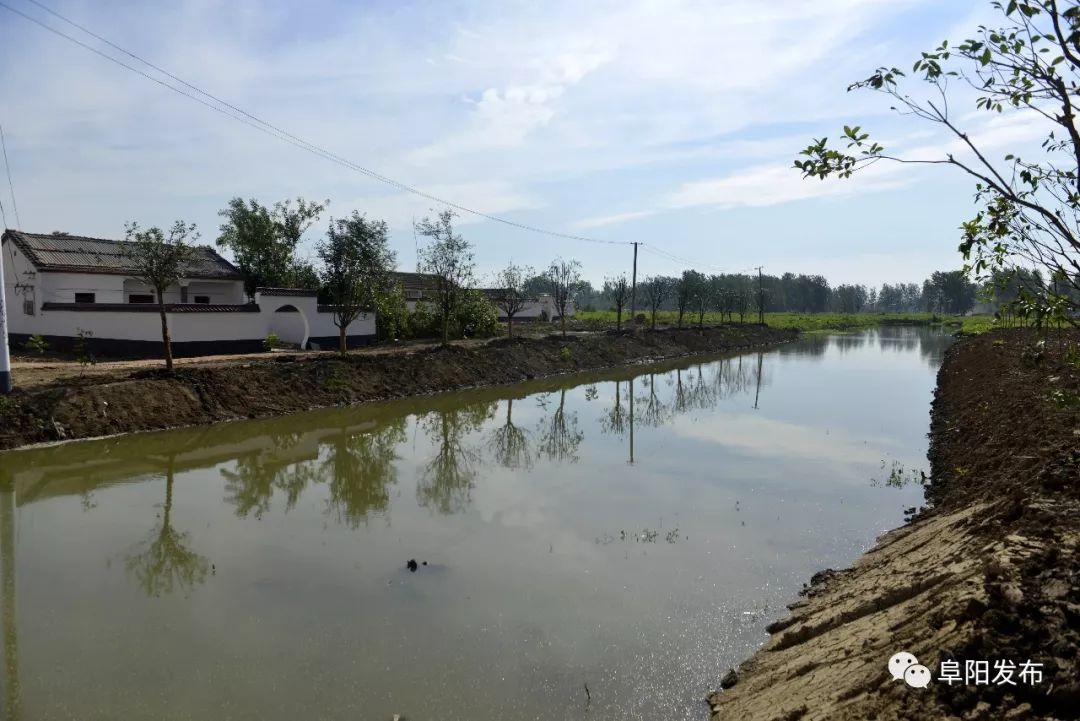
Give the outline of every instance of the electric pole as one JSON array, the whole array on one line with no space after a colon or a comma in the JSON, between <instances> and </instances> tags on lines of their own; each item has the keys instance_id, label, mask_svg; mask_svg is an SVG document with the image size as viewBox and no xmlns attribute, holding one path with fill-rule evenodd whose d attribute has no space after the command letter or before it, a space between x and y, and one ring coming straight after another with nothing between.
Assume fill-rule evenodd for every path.
<instances>
[{"instance_id":1,"label":"electric pole","mask_svg":"<svg viewBox=\"0 0 1080 721\"><path fill-rule=\"evenodd\" d=\"M764 298L762 278L762 266L758 266L757 268L759 276L758 281L758 307L759 325L764 325Z\"/></svg>"},{"instance_id":2,"label":"electric pole","mask_svg":"<svg viewBox=\"0 0 1080 721\"><path fill-rule=\"evenodd\" d=\"M638 243L637 241L633 242L634 250L632 280L631 307L631 318L632 328L636 329L636 284Z\"/></svg>"},{"instance_id":3,"label":"electric pole","mask_svg":"<svg viewBox=\"0 0 1080 721\"><path fill-rule=\"evenodd\" d=\"M2 253L0 253L0 395L9 395L12 391L12 386L10 370L10 357L8 343L7 314L5 300L4 274Z\"/></svg>"}]
</instances>

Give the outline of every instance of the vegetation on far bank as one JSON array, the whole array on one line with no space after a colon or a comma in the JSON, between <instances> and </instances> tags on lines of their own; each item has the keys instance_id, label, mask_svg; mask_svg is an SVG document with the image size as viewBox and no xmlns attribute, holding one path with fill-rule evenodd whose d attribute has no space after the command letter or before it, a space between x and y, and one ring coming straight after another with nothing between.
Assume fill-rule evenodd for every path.
<instances>
[{"instance_id":1,"label":"vegetation on far bank","mask_svg":"<svg viewBox=\"0 0 1080 721\"><path fill-rule=\"evenodd\" d=\"M846 313L834 312L812 313L766 312L764 318L767 325L778 328L799 330L804 332L853 331L884 325L938 325L961 331L968 334L982 333L995 327L994 317L990 315L946 316L930 313ZM586 326L604 324L616 324L617 319L615 310L583 311L578 312L576 318ZM676 326L678 322L678 312L660 310L656 315L658 325ZM705 324L716 324L724 322L719 312L707 312L704 317ZM697 318L684 318L684 328L696 325ZM757 315L746 316L746 322L756 322ZM630 318L628 313L623 315L624 323Z\"/></svg>"}]
</instances>

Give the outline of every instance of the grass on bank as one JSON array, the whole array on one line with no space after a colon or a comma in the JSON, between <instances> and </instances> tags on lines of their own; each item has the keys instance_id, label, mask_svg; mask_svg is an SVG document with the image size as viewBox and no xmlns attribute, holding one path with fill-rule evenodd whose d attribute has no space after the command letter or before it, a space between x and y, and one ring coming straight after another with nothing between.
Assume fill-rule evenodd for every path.
<instances>
[{"instance_id":1,"label":"grass on bank","mask_svg":"<svg viewBox=\"0 0 1080 721\"><path fill-rule=\"evenodd\" d=\"M793 328L804 332L851 331L891 324L926 325L940 325L973 334L985 332L993 327L993 317L988 315L964 316L958 317L921 313L800 313L774 312L765 314L765 324L779 328ZM578 311L575 319L587 323L615 324L617 314L612 310ZM678 316L675 311L659 311L657 315L657 325L676 326ZM719 312L705 313L705 324L715 324L722 322ZM696 325L697 316L686 315L684 319L684 326ZM747 322L756 322L757 315L747 315ZM628 322L629 312L624 314L623 323Z\"/></svg>"}]
</instances>

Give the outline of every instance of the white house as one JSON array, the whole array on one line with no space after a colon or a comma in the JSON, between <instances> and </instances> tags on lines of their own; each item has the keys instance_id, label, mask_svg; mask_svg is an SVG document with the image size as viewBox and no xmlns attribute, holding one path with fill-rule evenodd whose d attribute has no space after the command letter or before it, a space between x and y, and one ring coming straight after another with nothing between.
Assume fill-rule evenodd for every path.
<instances>
[{"instance_id":1,"label":"white house","mask_svg":"<svg viewBox=\"0 0 1080 721\"><path fill-rule=\"evenodd\" d=\"M132 266L122 252L125 242L60 234L32 234L8 229L0 239L3 264L10 344L17 348L37 333L55 349L69 349L80 335L87 338L93 352L104 355L157 356L162 354L160 319L152 290L132 276ZM271 333L302 348L337 348L339 343L332 308L318 304L315 290L259 288L253 303L246 300L240 271L208 246L200 246L182 281L164 293L174 356L188 356L262 351L264 341ZM375 313L364 313L346 329L349 347L372 343L375 337Z\"/></svg>"},{"instance_id":2,"label":"white house","mask_svg":"<svg viewBox=\"0 0 1080 721\"><path fill-rule=\"evenodd\" d=\"M410 312L415 311L417 303L423 301L433 302L435 298L435 290L437 283L437 276L425 273L395 272L391 274L392 281L400 284L404 292L407 307ZM560 316L554 297L549 294L541 294L535 297L528 298L521 309L515 315L515 320L557 320ZM496 306L500 320L507 320L506 313L498 307L497 300L504 293L498 289L480 289L480 292ZM571 299L567 304L566 313L567 317L574 317L574 304Z\"/></svg>"}]
</instances>

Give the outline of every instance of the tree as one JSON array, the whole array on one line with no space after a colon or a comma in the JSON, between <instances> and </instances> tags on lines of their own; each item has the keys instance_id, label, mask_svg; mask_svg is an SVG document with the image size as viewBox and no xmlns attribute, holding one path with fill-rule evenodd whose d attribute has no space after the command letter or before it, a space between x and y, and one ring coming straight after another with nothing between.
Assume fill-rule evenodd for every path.
<instances>
[{"instance_id":1,"label":"tree","mask_svg":"<svg viewBox=\"0 0 1080 721\"><path fill-rule=\"evenodd\" d=\"M449 341L450 323L457 314L463 299L463 291L472 284L475 265L470 243L453 230L453 221L456 215L452 209L442 211L434 221L428 217L415 224L415 232L430 239L431 243L420 251L420 264L423 271L434 275L435 307L442 330L442 342L445 346Z\"/></svg>"},{"instance_id":2,"label":"tree","mask_svg":"<svg viewBox=\"0 0 1080 721\"><path fill-rule=\"evenodd\" d=\"M631 289L631 284L624 273L614 277L606 278L603 285L603 295L614 305L617 316L617 330L621 330L621 323L623 310L630 299Z\"/></svg>"},{"instance_id":3,"label":"tree","mask_svg":"<svg viewBox=\"0 0 1080 721\"><path fill-rule=\"evenodd\" d=\"M308 287L317 282L317 274L310 263L297 257L297 249L304 233L321 215L327 205L298 198L294 207L290 200L277 203L271 210L254 199L245 202L242 198L234 197L218 215L226 219L221 225L217 246L230 250L244 280L245 292L252 299L258 287Z\"/></svg>"},{"instance_id":4,"label":"tree","mask_svg":"<svg viewBox=\"0 0 1080 721\"><path fill-rule=\"evenodd\" d=\"M496 278L495 302L497 307L501 309L507 318L508 336L513 337L512 325L514 316L523 309L528 299L525 287L527 280L534 275L532 268L518 266L512 263L497 273Z\"/></svg>"},{"instance_id":5,"label":"tree","mask_svg":"<svg viewBox=\"0 0 1080 721\"><path fill-rule=\"evenodd\" d=\"M194 256L195 250L189 243L199 237L194 224L188 225L178 219L167 234L155 226L143 231L134 221L125 224L127 244L123 248L122 253L132 267L131 273L155 292L159 311L166 368L171 371L173 367L172 349L164 298L165 291L171 286L179 282Z\"/></svg>"},{"instance_id":6,"label":"tree","mask_svg":"<svg viewBox=\"0 0 1080 721\"><path fill-rule=\"evenodd\" d=\"M684 315L690 307L694 298L695 288L694 284L696 279L695 272L687 270L683 272L680 278L676 281L675 288L675 298L677 313L677 326L682 329Z\"/></svg>"},{"instance_id":7,"label":"tree","mask_svg":"<svg viewBox=\"0 0 1080 721\"><path fill-rule=\"evenodd\" d=\"M574 298L580 278L581 263L575 260L565 260L558 258L550 265L547 274L556 309L559 311L562 336L566 336L566 311L569 304Z\"/></svg>"},{"instance_id":8,"label":"tree","mask_svg":"<svg viewBox=\"0 0 1080 721\"><path fill-rule=\"evenodd\" d=\"M979 281L996 270L1022 264L1042 271L1056 281L1037 289L1037 300L1047 307L1079 307L1067 289L1080 290L1080 133L1075 112L1080 99L1080 8L1074 2L1061 9L1057 0L1013 0L991 3L1003 16L996 27L980 26L974 36L952 45L945 41L916 61L912 72L930 87L924 97L900 87L908 81L900 69L882 67L848 89L871 89L888 95L900 113L939 127L954 139L959 153L947 148L935 157L909 157L889 153L858 126L844 128L845 149L831 148L825 138L814 141L794 164L807 177L847 177L878 161L951 167L975 181L975 200L980 207L974 218L963 224L960 251ZM958 86L974 88L976 112L1009 113L1046 132L1042 146L1048 155L1041 161L1023 160L1016 151L994 160L962 125L972 117L947 102Z\"/></svg>"},{"instance_id":9,"label":"tree","mask_svg":"<svg viewBox=\"0 0 1080 721\"><path fill-rule=\"evenodd\" d=\"M683 272L683 281L687 285L690 296L690 306L697 312L699 328L703 327L704 314L712 301L712 290L708 279L702 274L693 270L688 270Z\"/></svg>"},{"instance_id":10,"label":"tree","mask_svg":"<svg viewBox=\"0 0 1080 721\"><path fill-rule=\"evenodd\" d=\"M370 220L354 210L348 218L332 220L324 239L317 243L316 252L322 263L322 279L333 308L333 320L339 331L339 350L344 355L347 351L347 328L361 313L374 310L378 305L381 297L390 291L390 273L395 263L395 255L389 246L388 231L386 222Z\"/></svg>"},{"instance_id":11,"label":"tree","mask_svg":"<svg viewBox=\"0 0 1080 721\"><path fill-rule=\"evenodd\" d=\"M642 285L643 295L651 314L651 329L655 331L656 323L656 317L658 309L671 294L672 285L670 279L662 276L653 276L644 280Z\"/></svg>"},{"instance_id":12,"label":"tree","mask_svg":"<svg viewBox=\"0 0 1080 721\"><path fill-rule=\"evenodd\" d=\"M976 298L977 286L968 279L964 270L945 272L934 272L928 280L925 292L927 296L927 305L933 310L956 315L960 315L969 312L974 306Z\"/></svg>"}]
</instances>

